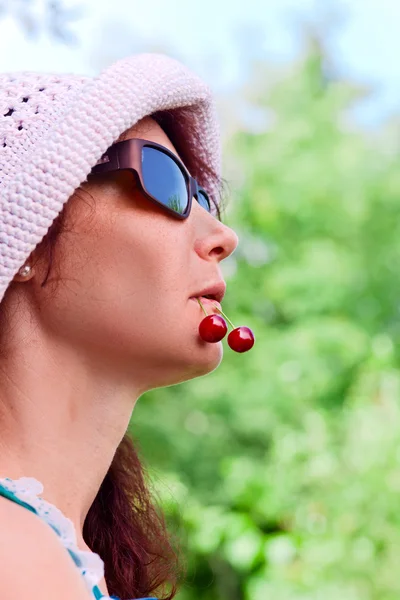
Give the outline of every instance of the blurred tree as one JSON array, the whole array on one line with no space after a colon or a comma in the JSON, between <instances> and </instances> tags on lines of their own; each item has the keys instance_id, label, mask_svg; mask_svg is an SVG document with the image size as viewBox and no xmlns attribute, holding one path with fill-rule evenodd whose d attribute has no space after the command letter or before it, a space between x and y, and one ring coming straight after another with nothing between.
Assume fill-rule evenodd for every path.
<instances>
[{"instance_id":1,"label":"blurred tree","mask_svg":"<svg viewBox=\"0 0 400 600\"><path fill-rule=\"evenodd\" d=\"M13 16L22 27L27 36L32 37L36 37L42 29L48 32L55 40L67 43L72 43L76 41L76 37L69 28L70 23L80 17L82 13L80 8L76 6L72 8L66 8L62 0L0 0L0 18L9 15Z\"/></svg>"}]
</instances>

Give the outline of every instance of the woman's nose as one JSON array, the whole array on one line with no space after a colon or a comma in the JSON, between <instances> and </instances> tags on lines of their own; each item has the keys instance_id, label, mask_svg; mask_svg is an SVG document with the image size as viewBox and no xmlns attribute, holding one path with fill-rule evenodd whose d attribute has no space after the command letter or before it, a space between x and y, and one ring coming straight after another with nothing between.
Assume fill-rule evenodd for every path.
<instances>
[{"instance_id":1,"label":"woman's nose","mask_svg":"<svg viewBox=\"0 0 400 600\"><path fill-rule=\"evenodd\" d=\"M207 218L207 228L204 228L202 236L197 238L196 245L196 251L203 259L217 258L218 261L222 261L233 253L239 242L238 236L233 229L209 215L210 216L209 221Z\"/></svg>"}]
</instances>

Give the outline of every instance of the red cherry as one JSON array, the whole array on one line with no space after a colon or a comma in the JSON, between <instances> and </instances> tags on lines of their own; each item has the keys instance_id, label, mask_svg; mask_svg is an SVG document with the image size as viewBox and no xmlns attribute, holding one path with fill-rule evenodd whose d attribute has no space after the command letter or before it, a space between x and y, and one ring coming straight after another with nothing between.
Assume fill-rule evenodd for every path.
<instances>
[{"instance_id":1,"label":"red cherry","mask_svg":"<svg viewBox=\"0 0 400 600\"><path fill-rule=\"evenodd\" d=\"M255 340L254 334L251 329L245 326L241 326L232 330L229 334L227 340L229 345L231 349L237 352L241 353L245 352L249 350L253 347Z\"/></svg>"},{"instance_id":2,"label":"red cherry","mask_svg":"<svg viewBox=\"0 0 400 600\"><path fill-rule=\"evenodd\" d=\"M227 326L225 320L219 315L213 314L209 315L202 320L199 326L199 333L201 337L204 341L214 343L218 342L224 338L227 332Z\"/></svg>"}]
</instances>

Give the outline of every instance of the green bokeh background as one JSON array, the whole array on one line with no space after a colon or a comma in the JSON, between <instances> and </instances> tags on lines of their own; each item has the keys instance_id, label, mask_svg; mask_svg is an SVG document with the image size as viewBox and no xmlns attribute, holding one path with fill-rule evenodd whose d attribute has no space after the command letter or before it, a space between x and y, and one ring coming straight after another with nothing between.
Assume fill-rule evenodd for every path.
<instances>
[{"instance_id":1,"label":"green bokeh background","mask_svg":"<svg viewBox=\"0 0 400 600\"><path fill-rule=\"evenodd\" d=\"M135 409L130 431L140 444L172 531L180 536L188 566L187 579L177 600L397 600L400 596L400 401L400 276L400 174L398 154L399 124L392 120L373 133L357 128L350 114L365 92L335 75L321 42L309 35L301 57L289 67L272 72L266 64L254 63L246 90L247 105L266 117L267 126L251 133L247 128L234 128L224 141L225 176L232 191L224 220L237 231L241 241L231 260L224 310L236 324L247 324L256 334L256 344L250 352L240 355L231 351L224 340L225 354L220 367L209 376L146 394Z\"/></svg>"}]
</instances>

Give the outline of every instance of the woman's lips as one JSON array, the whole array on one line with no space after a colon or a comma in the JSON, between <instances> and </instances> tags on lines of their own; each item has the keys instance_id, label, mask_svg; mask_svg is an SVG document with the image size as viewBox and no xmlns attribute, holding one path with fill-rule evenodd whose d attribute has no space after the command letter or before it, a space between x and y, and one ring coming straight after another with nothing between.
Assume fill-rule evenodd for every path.
<instances>
[{"instance_id":1,"label":"woman's lips","mask_svg":"<svg viewBox=\"0 0 400 600\"><path fill-rule=\"evenodd\" d=\"M206 306L211 307L216 307L220 310L221 310L221 306L219 302L215 300L207 298L201 297L200 298L200 299L202 303L206 308ZM201 310L201 308L196 297L191 297L190 300L192 300L196 302L200 310ZM217 310L215 311L219 314Z\"/></svg>"}]
</instances>

